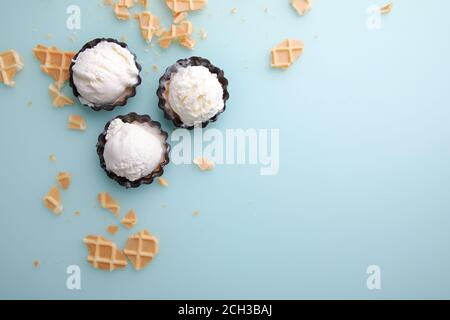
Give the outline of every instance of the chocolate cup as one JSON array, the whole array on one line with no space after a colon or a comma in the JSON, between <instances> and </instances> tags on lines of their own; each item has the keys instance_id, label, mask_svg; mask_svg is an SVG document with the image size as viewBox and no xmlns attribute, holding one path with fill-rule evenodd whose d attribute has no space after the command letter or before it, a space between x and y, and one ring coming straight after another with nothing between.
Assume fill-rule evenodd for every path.
<instances>
[{"instance_id":1,"label":"chocolate cup","mask_svg":"<svg viewBox=\"0 0 450 320\"><path fill-rule=\"evenodd\" d=\"M104 126L104 131L98 136L97 151L100 161L100 165L104 170L110 179L111 178L121 185L127 188L136 188L143 184L151 184L155 178L163 175L164 171L163 167L169 163L169 154L171 147L167 142L168 137L168 133L162 130L159 122L153 120L147 115L139 115L133 112L123 116L118 116L110 121ZM164 144L165 148L164 158L158 167L150 174L135 181L130 181L123 177L118 176L114 172L107 170L103 154L106 142L106 136L110 123L116 119L120 119L124 122L129 123L137 122L142 123L148 123L151 127L159 129L162 136L166 139Z\"/></svg>"},{"instance_id":2,"label":"chocolate cup","mask_svg":"<svg viewBox=\"0 0 450 320\"><path fill-rule=\"evenodd\" d=\"M171 120L176 127L191 130L195 128L195 126L189 126L183 123L179 116L173 110L169 105L166 94L167 86L169 84L173 74L177 72L179 68L185 68L189 66L204 66L212 73L216 74L217 78L223 89L223 95L224 107L210 119L201 123L201 127L204 128L211 122L215 122L218 118L218 116L226 110L226 103L229 98L228 85L228 81L224 75L224 71L217 67L211 64L209 60L199 57L194 57L178 60L175 64L168 68L166 70L164 74L159 81L159 87L157 91L157 95L159 99L158 106L164 113L164 117L169 120Z\"/></svg>"},{"instance_id":3,"label":"chocolate cup","mask_svg":"<svg viewBox=\"0 0 450 320\"><path fill-rule=\"evenodd\" d=\"M142 80L139 73L141 72L142 68L140 64L136 62L137 57L134 53L129 50L127 44L123 43L111 38L97 38L85 44L80 50L74 57L70 66L69 71L69 84L73 91L74 96L77 97L80 102L79 97L82 97L79 93L73 80L73 67L77 58L79 54L87 49L90 49L96 46L99 42L105 41L115 43L126 49L133 55L137 69L139 70L138 76L138 80L137 84L129 88L129 89L121 99L112 104L97 105L91 106L87 104L81 103L84 105L91 108L95 111L102 111L100 110L112 111L116 107L121 106L125 106L129 98L136 96L136 88L141 84Z\"/></svg>"}]
</instances>

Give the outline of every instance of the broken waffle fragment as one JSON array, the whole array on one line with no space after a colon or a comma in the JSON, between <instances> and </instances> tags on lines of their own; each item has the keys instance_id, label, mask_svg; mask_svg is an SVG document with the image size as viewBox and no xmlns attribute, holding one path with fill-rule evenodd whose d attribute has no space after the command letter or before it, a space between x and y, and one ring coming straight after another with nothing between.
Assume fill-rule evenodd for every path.
<instances>
[{"instance_id":1,"label":"broken waffle fragment","mask_svg":"<svg viewBox=\"0 0 450 320\"><path fill-rule=\"evenodd\" d=\"M159 177L158 176L157 180L160 185L161 186L165 187L169 186L169 184L167 180L163 178Z\"/></svg>"},{"instance_id":2,"label":"broken waffle fragment","mask_svg":"<svg viewBox=\"0 0 450 320\"><path fill-rule=\"evenodd\" d=\"M142 36L145 40L149 42L151 41L153 36L161 27L159 18L155 16L151 13L147 11L143 12L135 15L135 17L139 22L139 24Z\"/></svg>"},{"instance_id":3,"label":"broken waffle fragment","mask_svg":"<svg viewBox=\"0 0 450 320\"><path fill-rule=\"evenodd\" d=\"M117 3L113 5L113 9L117 19L122 20L127 20L130 18L130 14L127 5L119 3Z\"/></svg>"},{"instance_id":4,"label":"broken waffle fragment","mask_svg":"<svg viewBox=\"0 0 450 320\"><path fill-rule=\"evenodd\" d=\"M291 4L292 6L296 11L299 15L304 15L310 11L312 7L312 1L310 0L291 0Z\"/></svg>"},{"instance_id":5,"label":"broken waffle fragment","mask_svg":"<svg viewBox=\"0 0 450 320\"><path fill-rule=\"evenodd\" d=\"M393 3L392 2L385 5L383 5L380 9L380 13L383 14L387 14L391 12L392 12L393 7Z\"/></svg>"},{"instance_id":6,"label":"broken waffle fragment","mask_svg":"<svg viewBox=\"0 0 450 320\"><path fill-rule=\"evenodd\" d=\"M37 45L33 50L34 54L41 64L41 70L45 73L51 76L55 81L56 86L60 89L69 78L69 68L73 58L76 53L74 52L64 52L60 50L54 46L48 47L41 45Z\"/></svg>"},{"instance_id":7,"label":"broken waffle fragment","mask_svg":"<svg viewBox=\"0 0 450 320\"><path fill-rule=\"evenodd\" d=\"M128 264L124 255L121 250L118 249L116 244L109 240L97 235L88 235L82 240L88 249L88 255L87 260L94 268L107 271L112 271L117 269L121 269L125 268Z\"/></svg>"},{"instance_id":8,"label":"broken waffle fragment","mask_svg":"<svg viewBox=\"0 0 450 320\"><path fill-rule=\"evenodd\" d=\"M22 70L24 66L19 55L16 51L12 50L8 50L0 53L0 83L4 83L6 85L11 87L16 85L15 84L14 78L18 71Z\"/></svg>"},{"instance_id":9,"label":"broken waffle fragment","mask_svg":"<svg viewBox=\"0 0 450 320\"><path fill-rule=\"evenodd\" d=\"M193 24L189 21L186 20L176 25L172 25L169 31L165 32L160 36L159 41L161 48L168 48L173 41L186 41L184 44L185 46L188 45L189 40L184 40L191 36L193 32Z\"/></svg>"},{"instance_id":10,"label":"broken waffle fragment","mask_svg":"<svg viewBox=\"0 0 450 320\"><path fill-rule=\"evenodd\" d=\"M66 172L60 172L57 176L57 180L59 185L63 190L67 190L69 188L71 181L71 177L70 173Z\"/></svg>"},{"instance_id":11,"label":"broken waffle fragment","mask_svg":"<svg viewBox=\"0 0 450 320\"><path fill-rule=\"evenodd\" d=\"M73 114L69 116L68 121L68 128L73 130L84 131L85 131L87 127L85 119L81 116L79 115Z\"/></svg>"},{"instance_id":12,"label":"broken waffle fragment","mask_svg":"<svg viewBox=\"0 0 450 320\"><path fill-rule=\"evenodd\" d=\"M132 263L132 264L136 270L140 270L147 266L153 259L159 251L159 246L158 239L154 236L150 234L146 229L129 237L124 249L124 253Z\"/></svg>"},{"instance_id":13,"label":"broken waffle fragment","mask_svg":"<svg viewBox=\"0 0 450 320\"><path fill-rule=\"evenodd\" d=\"M102 192L98 194L98 200L102 208L105 208L116 216L119 216L120 212L120 206L118 202L118 201L113 198L112 198L110 194L106 192Z\"/></svg>"},{"instance_id":14,"label":"broken waffle fragment","mask_svg":"<svg viewBox=\"0 0 450 320\"><path fill-rule=\"evenodd\" d=\"M271 66L274 68L286 69L292 64L300 57L304 50L304 44L302 41L290 39L286 39L272 49L272 59Z\"/></svg>"},{"instance_id":15,"label":"broken waffle fragment","mask_svg":"<svg viewBox=\"0 0 450 320\"><path fill-rule=\"evenodd\" d=\"M205 7L208 1L209 0L166 0L166 3L169 8L175 13L189 11L199 10Z\"/></svg>"},{"instance_id":16,"label":"broken waffle fragment","mask_svg":"<svg viewBox=\"0 0 450 320\"><path fill-rule=\"evenodd\" d=\"M179 13L174 13L173 16L173 24L178 24L187 19L188 15L188 13L186 12L181 12Z\"/></svg>"},{"instance_id":17,"label":"broken waffle fragment","mask_svg":"<svg viewBox=\"0 0 450 320\"><path fill-rule=\"evenodd\" d=\"M68 97L62 94L58 88L53 84L49 86L49 94L51 95L52 99L53 106L57 108L61 108L65 106L66 105L73 105L74 101Z\"/></svg>"},{"instance_id":18,"label":"broken waffle fragment","mask_svg":"<svg viewBox=\"0 0 450 320\"><path fill-rule=\"evenodd\" d=\"M121 221L121 223L126 229L130 229L137 224L137 218L136 213L134 210L130 210Z\"/></svg>"},{"instance_id":19,"label":"broken waffle fragment","mask_svg":"<svg viewBox=\"0 0 450 320\"><path fill-rule=\"evenodd\" d=\"M204 157L198 157L193 160L194 165L195 163L201 171L208 171L214 169L215 166L213 162L210 160Z\"/></svg>"},{"instance_id":20,"label":"broken waffle fragment","mask_svg":"<svg viewBox=\"0 0 450 320\"><path fill-rule=\"evenodd\" d=\"M114 235L118 232L119 228L117 225L109 225L107 228L107 232L112 235Z\"/></svg>"},{"instance_id":21,"label":"broken waffle fragment","mask_svg":"<svg viewBox=\"0 0 450 320\"><path fill-rule=\"evenodd\" d=\"M195 47L196 41L191 37L185 37L181 39L180 40L180 45L189 49L193 49Z\"/></svg>"},{"instance_id":22,"label":"broken waffle fragment","mask_svg":"<svg viewBox=\"0 0 450 320\"><path fill-rule=\"evenodd\" d=\"M53 213L57 215L61 214L63 210L63 206L61 202L61 199L60 194L58 190L54 185L50 190L45 196L43 200L44 204L46 207L48 209Z\"/></svg>"}]
</instances>

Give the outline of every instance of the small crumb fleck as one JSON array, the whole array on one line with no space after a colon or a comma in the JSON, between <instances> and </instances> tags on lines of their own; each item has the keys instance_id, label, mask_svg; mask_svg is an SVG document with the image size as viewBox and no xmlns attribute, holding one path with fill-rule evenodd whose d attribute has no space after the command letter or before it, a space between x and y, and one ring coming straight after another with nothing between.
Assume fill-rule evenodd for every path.
<instances>
[{"instance_id":1,"label":"small crumb fleck","mask_svg":"<svg viewBox=\"0 0 450 320\"><path fill-rule=\"evenodd\" d=\"M75 42L75 37L74 36L70 36L69 39L70 42L73 43Z\"/></svg>"},{"instance_id":2,"label":"small crumb fleck","mask_svg":"<svg viewBox=\"0 0 450 320\"><path fill-rule=\"evenodd\" d=\"M155 64L152 65L152 69L155 73L156 72L159 70L159 67Z\"/></svg>"},{"instance_id":3,"label":"small crumb fleck","mask_svg":"<svg viewBox=\"0 0 450 320\"><path fill-rule=\"evenodd\" d=\"M74 214L76 216L80 216L80 211L75 211Z\"/></svg>"},{"instance_id":4,"label":"small crumb fleck","mask_svg":"<svg viewBox=\"0 0 450 320\"><path fill-rule=\"evenodd\" d=\"M230 12L232 14L236 14L237 12L237 8L232 8Z\"/></svg>"},{"instance_id":5,"label":"small crumb fleck","mask_svg":"<svg viewBox=\"0 0 450 320\"><path fill-rule=\"evenodd\" d=\"M107 232L112 235L114 235L118 232L119 228L117 225L109 225L107 228Z\"/></svg>"},{"instance_id":6,"label":"small crumb fleck","mask_svg":"<svg viewBox=\"0 0 450 320\"><path fill-rule=\"evenodd\" d=\"M49 159L51 162L55 162L57 159L56 160L56 155L54 154L50 154Z\"/></svg>"},{"instance_id":7,"label":"small crumb fleck","mask_svg":"<svg viewBox=\"0 0 450 320\"><path fill-rule=\"evenodd\" d=\"M52 37L53 37L51 33L48 33L46 36L47 39L52 39Z\"/></svg>"},{"instance_id":8,"label":"small crumb fleck","mask_svg":"<svg viewBox=\"0 0 450 320\"><path fill-rule=\"evenodd\" d=\"M28 101L27 104L28 107L31 108L33 103L31 102L33 101Z\"/></svg>"},{"instance_id":9,"label":"small crumb fleck","mask_svg":"<svg viewBox=\"0 0 450 320\"><path fill-rule=\"evenodd\" d=\"M35 268L39 268L40 266L40 261L39 260L35 260L34 262L33 260L33 265Z\"/></svg>"},{"instance_id":10,"label":"small crumb fleck","mask_svg":"<svg viewBox=\"0 0 450 320\"><path fill-rule=\"evenodd\" d=\"M191 214L195 217L197 217L201 214L200 213L199 211L195 211Z\"/></svg>"},{"instance_id":11,"label":"small crumb fleck","mask_svg":"<svg viewBox=\"0 0 450 320\"><path fill-rule=\"evenodd\" d=\"M208 37L208 35L205 29L203 28L201 28L199 32L200 36L200 37L202 40L206 40Z\"/></svg>"},{"instance_id":12,"label":"small crumb fleck","mask_svg":"<svg viewBox=\"0 0 450 320\"><path fill-rule=\"evenodd\" d=\"M392 12L393 7L393 3L391 2L387 4L382 6L380 9L380 13L383 14L387 14L391 12Z\"/></svg>"},{"instance_id":13,"label":"small crumb fleck","mask_svg":"<svg viewBox=\"0 0 450 320\"><path fill-rule=\"evenodd\" d=\"M168 181L166 179L159 177L157 179L160 186L164 187L168 187L169 185Z\"/></svg>"}]
</instances>

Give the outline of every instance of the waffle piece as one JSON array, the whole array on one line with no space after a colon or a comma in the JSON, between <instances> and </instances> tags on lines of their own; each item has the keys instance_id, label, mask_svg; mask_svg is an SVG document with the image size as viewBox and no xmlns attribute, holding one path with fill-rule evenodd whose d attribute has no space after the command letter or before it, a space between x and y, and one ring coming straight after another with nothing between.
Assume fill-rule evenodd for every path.
<instances>
[{"instance_id":1,"label":"waffle piece","mask_svg":"<svg viewBox=\"0 0 450 320\"><path fill-rule=\"evenodd\" d=\"M164 187L168 187L169 185L168 181L166 179L159 177L158 176L157 180L160 185L160 186Z\"/></svg>"},{"instance_id":2,"label":"waffle piece","mask_svg":"<svg viewBox=\"0 0 450 320\"><path fill-rule=\"evenodd\" d=\"M146 12L139 13L135 15L135 17L139 22L139 24L142 36L145 40L149 42L151 41L154 34L156 32L161 28L159 18L152 14L151 12L145 11Z\"/></svg>"},{"instance_id":3,"label":"waffle piece","mask_svg":"<svg viewBox=\"0 0 450 320\"><path fill-rule=\"evenodd\" d=\"M208 1L206 0L166 0L166 3L169 8L175 13L189 11L199 10L205 7Z\"/></svg>"},{"instance_id":4,"label":"waffle piece","mask_svg":"<svg viewBox=\"0 0 450 320\"><path fill-rule=\"evenodd\" d=\"M195 47L196 41L191 37L185 37L181 39L180 40L180 45L189 49L193 49Z\"/></svg>"},{"instance_id":5,"label":"waffle piece","mask_svg":"<svg viewBox=\"0 0 450 320\"><path fill-rule=\"evenodd\" d=\"M141 5L146 9L148 8L148 0L138 0L137 2Z\"/></svg>"},{"instance_id":6,"label":"waffle piece","mask_svg":"<svg viewBox=\"0 0 450 320\"><path fill-rule=\"evenodd\" d=\"M393 3L392 2L385 5L383 5L380 9L380 13L383 14L387 14L391 12L392 12L393 7Z\"/></svg>"},{"instance_id":7,"label":"waffle piece","mask_svg":"<svg viewBox=\"0 0 450 320\"><path fill-rule=\"evenodd\" d=\"M213 169L214 169L215 166L213 162L210 160L204 157L198 157L193 160L194 165L195 163L201 171L209 171Z\"/></svg>"},{"instance_id":8,"label":"waffle piece","mask_svg":"<svg viewBox=\"0 0 450 320\"><path fill-rule=\"evenodd\" d=\"M37 45L33 50L34 54L41 64L41 70L45 73L51 76L55 81L56 86L60 89L69 78L69 68L73 58L76 53L74 52L64 52L60 50L54 46L48 47L41 45Z\"/></svg>"},{"instance_id":9,"label":"waffle piece","mask_svg":"<svg viewBox=\"0 0 450 320\"><path fill-rule=\"evenodd\" d=\"M188 13L186 12L181 12L179 13L174 13L173 16L173 24L178 24L187 19L188 15Z\"/></svg>"},{"instance_id":10,"label":"waffle piece","mask_svg":"<svg viewBox=\"0 0 450 320\"><path fill-rule=\"evenodd\" d=\"M118 202L113 198L112 198L110 194L106 192L102 192L98 194L98 200L102 208L105 208L116 216L119 216L120 212L120 206Z\"/></svg>"},{"instance_id":11,"label":"waffle piece","mask_svg":"<svg viewBox=\"0 0 450 320\"><path fill-rule=\"evenodd\" d=\"M124 253L132 263L136 270L140 270L147 266L158 252L159 248L158 239L154 236L150 234L146 229L140 232L129 237L124 250Z\"/></svg>"},{"instance_id":12,"label":"waffle piece","mask_svg":"<svg viewBox=\"0 0 450 320\"><path fill-rule=\"evenodd\" d=\"M53 84L49 86L49 93L52 98L52 102L53 106L57 108L61 108L67 105L73 105L74 101L68 97L62 94L58 88Z\"/></svg>"},{"instance_id":13,"label":"waffle piece","mask_svg":"<svg viewBox=\"0 0 450 320\"><path fill-rule=\"evenodd\" d=\"M137 218L136 214L134 210L130 210L121 221L121 223L126 229L130 229L137 224Z\"/></svg>"},{"instance_id":14,"label":"waffle piece","mask_svg":"<svg viewBox=\"0 0 450 320\"><path fill-rule=\"evenodd\" d=\"M130 8L134 6L135 5L135 1L133 0L119 0L118 3L119 4L124 6L128 8Z\"/></svg>"},{"instance_id":15,"label":"waffle piece","mask_svg":"<svg viewBox=\"0 0 450 320\"><path fill-rule=\"evenodd\" d=\"M304 15L310 11L312 7L312 1L310 0L291 0L291 4L292 6L296 11L299 15Z\"/></svg>"},{"instance_id":16,"label":"waffle piece","mask_svg":"<svg viewBox=\"0 0 450 320\"><path fill-rule=\"evenodd\" d=\"M74 130L85 131L87 127L85 119L81 116L79 115L73 114L69 116L68 121L68 128Z\"/></svg>"},{"instance_id":17,"label":"waffle piece","mask_svg":"<svg viewBox=\"0 0 450 320\"><path fill-rule=\"evenodd\" d=\"M111 224L113 225L109 225L107 228L107 232L112 235L114 235L118 232L119 228L117 225Z\"/></svg>"},{"instance_id":18,"label":"waffle piece","mask_svg":"<svg viewBox=\"0 0 450 320\"><path fill-rule=\"evenodd\" d=\"M69 187L71 183L71 177L70 173L66 172L60 172L57 176L57 180L59 185L63 190L67 190Z\"/></svg>"},{"instance_id":19,"label":"waffle piece","mask_svg":"<svg viewBox=\"0 0 450 320\"><path fill-rule=\"evenodd\" d=\"M8 50L0 53L0 82L8 86L14 86L15 84L14 78L18 71L23 70L23 64L20 57L16 51L12 50Z\"/></svg>"},{"instance_id":20,"label":"waffle piece","mask_svg":"<svg viewBox=\"0 0 450 320\"><path fill-rule=\"evenodd\" d=\"M88 255L87 260L94 268L104 270L112 271L117 269L121 269L125 268L128 264L124 255L117 247L116 244L100 236L94 235L88 235L82 240L88 249Z\"/></svg>"},{"instance_id":21,"label":"waffle piece","mask_svg":"<svg viewBox=\"0 0 450 320\"><path fill-rule=\"evenodd\" d=\"M272 49L272 61L271 66L274 68L286 69L293 63L298 59L303 52L304 48L304 43L298 40L286 39Z\"/></svg>"},{"instance_id":22,"label":"waffle piece","mask_svg":"<svg viewBox=\"0 0 450 320\"><path fill-rule=\"evenodd\" d=\"M113 4L113 10L115 14L117 19L122 20L127 20L130 18L130 14L128 8L126 4L116 3L117 4Z\"/></svg>"},{"instance_id":23,"label":"waffle piece","mask_svg":"<svg viewBox=\"0 0 450 320\"><path fill-rule=\"evenodd\" d=\"M187 38L188 38L192 35L193 31L193 26L191 22L186 20L176 25L172 25L169 31L163 33L159 39L160 46L163 48L168 48L172 42L173 41L182 41Z\"/></svg>"},{"instance_id":24,"label":"waffle piece","mask_svg":"<svg viewBox=\"0 0 450 320\"><path fill-rule=\"evenodd\" d=\"M58 190L54 185L50 190L45 196L43 200L44 204L46 207L48 209L53 213L57 215L61 214L63 210L63 206L61 200L60 194Z\"/></svg>"}]
</instances>

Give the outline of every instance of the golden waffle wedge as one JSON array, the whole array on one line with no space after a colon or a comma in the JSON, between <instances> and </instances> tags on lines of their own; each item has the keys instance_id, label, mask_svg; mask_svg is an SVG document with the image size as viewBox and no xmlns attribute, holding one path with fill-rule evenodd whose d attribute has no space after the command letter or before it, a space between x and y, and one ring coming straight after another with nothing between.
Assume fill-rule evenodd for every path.
<instances>
[{"instance_id":1,"label":"golden waffle wedge","mask_svg":"<svg viewBox=\"0 0 450 320\"><path fill-rule=\"evenodd\" d=\"M271 67L276 68L286 69L293 63L298 59L303 52L304 48L304 43L298 40L286 39L272 49L272 60Z\"/></svg>"},{"instance_id":2,"label":"golden waffle wedge","mask_svg":"<svg viewBox=\"0 0 450 320\"><path fill-rule=\"evenodd\" d=\"M166 4L174 13L189 11L199 10L205 7L208 1L206 0L166 0Z\"/></svg>"},{"instance_id":3,"label":"golden waffle wedge","mask_svg":"<svg viewBox=\"0 0 450 320\"><path fill-rule=\"evenodd\" d=\"M194 165L195 163L201 171L209 171L213 169L214 169L215 165L212 161L204 157L198 157L193 160Z\"/></svg>"},{"instance_id":4,"label":"golden waffle wedge","mask_svg":"<svg viewBox=\"0 0 450 320\"><path fill-rule=\"evenodd\" d=\"M294 9L296 10L299 15L304 15L311 10L312 6L312 1L310 0L291 0L291 4Z\"/></svg>"},{"instance_id":5,"label":"golden waffle wedge","mask_svg":"<svg viewBox=\"0 0 450 320\"><path fill-rule=\"evenodd\" d=\"M117 19L122 20L127 20L130 18L130 14L127 6L123 4L117 3L113 5L113 9Z\"/></svg>"},{"instance_id":6,"label":"golden waffle wedge","mask_svg":"<svg viewBox=\"0 0 450 320\"><path fill-rule=\"evenodd\" d=\"M56 187L52 187L48 193L45 196L43 200L45 206L52 212L57 215L61 214L63 210L63 206L61 202L61 199L60 194L57 188Z\"/></svg>"},{"instance_id":7,"label":"golden waffle wedge","mask_svg":"<svg viewBox=\"0 0 450 320\"><path fill-rule=\"evenodd\" d=\"M121 221L121 223L126 229L130 229L136 225L137 223L137 218L136 214L134 210L130 210Z\"/></svg>"},{"instance_id":8,"label":"golden waffle wedge","mask_svg":"<svg viewBox=\"0 0 450 320\"><path fill-rule=\"evenodd\" d=\"M79 115L73 114L69 116L68 121L68 128L74 130L85 131L87 127L85 119L81 116Z\"/></svg>"},{"instance_id":9,"label":"golden waffle wedge","mask_svg":"<svg viewBox=\"0 0 450 320\"><path fill-rule=\"evenodd\" d=\"M128 264L124 255L117 247L116 244L100 236L94 235L88 235L82 240L88 249L88 255L87 260L94 268L104 270L112 271L117 269L121 269L125 268Z\"/></svg>"},{"instance_id":10,"label":"golden waffle wedge","mask_svg":"<svg viewBox=\"0 0 450 320\"><path fill-rule=\"evenodd\" d=\"M18 71L23 70L23 64L20 57L16 51L12 50L8 50L0 53L0 83L3 83L8 86L14 86L15 84L14 78Z\"/></svg>"},{"instance_id":11,"label":"golden waffle wedge","mask_svg":"<svg viewBox=\"0 0 450 320\"><path fill-rule=\"evenodd\" d=\"M52 102L54 107L61 108L65 106L66 105L73 105L75 102L73 100L66 96L62 94L58 88L53 84L49 86L49 94L50 94L52 98Z\"/></svg>"},{"instance_id":12,"label":"golden waffle wedge","mask_svg":"<svg viewBox=\"0 0 450 320\"><path fill-rule=\"evenodd\" d=\"M60 172L57 176L57 180L59 185L63 190L67 190L69 187L71 183L71 177L70 173L66 172Z\"/></svg>"},{"instance_id":13,"label":"golden waffle wedge","mask_svg":"<svg viewBox=\"0 0 450 320\"><path fill-rule=\"evenodd\" d=\"M387 14L392 12L393 7L393 3L391 3L393 2L389 3L385 5L383 5L380 9L380 13L383 14Z\"/></svg>"},{"instance_id":14,"label":"golden waffle wedge","mask_svg":"<svg viewBox=\"0 0 450 320\"><path fill-rule=\"evenodd\" d=\"M163 33L159 39L160 46L163 48L168 48L172 42L173 41L179 41L191 36L193 32L193 26L191 22L186 20L179 23L181 24L176 25L172 25L169 31Z\"/></svg>"},{"instance_id":15,"label":"golden waffle wedge","mask_svg":"<svg viewBox=\"0 0 450 320\"><path fill-rule=\"evenodd\" d=\"M104 208L108 210L116 216L119 216L120 212L120 206L118 202L113 198L112 198L110 194L106 192L102 192L98 194L98 200L102 208Z\"/></svg>"},{"instance_id":16,"label":"golden waffle wedge","mask_svg":"<svg viewBox=\"0 0 450 320\"><path fill-rule=\"evenodd\" d=\"M144 11L146 12L139 13L135 15L135 17L139 22L139 24L142 36L145 40L149 42L151 41L154 34L156 32L161 28L159 18L150 13L152 12Z\"/></svg>"},{"instance_id":17,"label":"golden waffle wedge","mask_svg":"<svg viewBox=\"0 0 450 320\"><path fill-rule=\"evenodd\" d=\"M69 78L69 68L73 58L76 53L74 52L64 52L53 46L51 47L46 47L42 45L37 45L33 50L35 55L41 64L41 70L45 73L51 76L55 81L57 87L60 89Z\"/></svg>"},{"instance_id":18,"label":"golden waffle wedge","mask_svg":"<svg viewBox=\"0 0 450 320\"><path fill-rule=\"evenodd\" d=\"M159 246L158 239L154 236L150 234L146 229L140 232L129 237L124 250L124 253L132 263L136 270L140 270L147 266L152 260L159 251Z\"/></svg>"}]
</instances>

